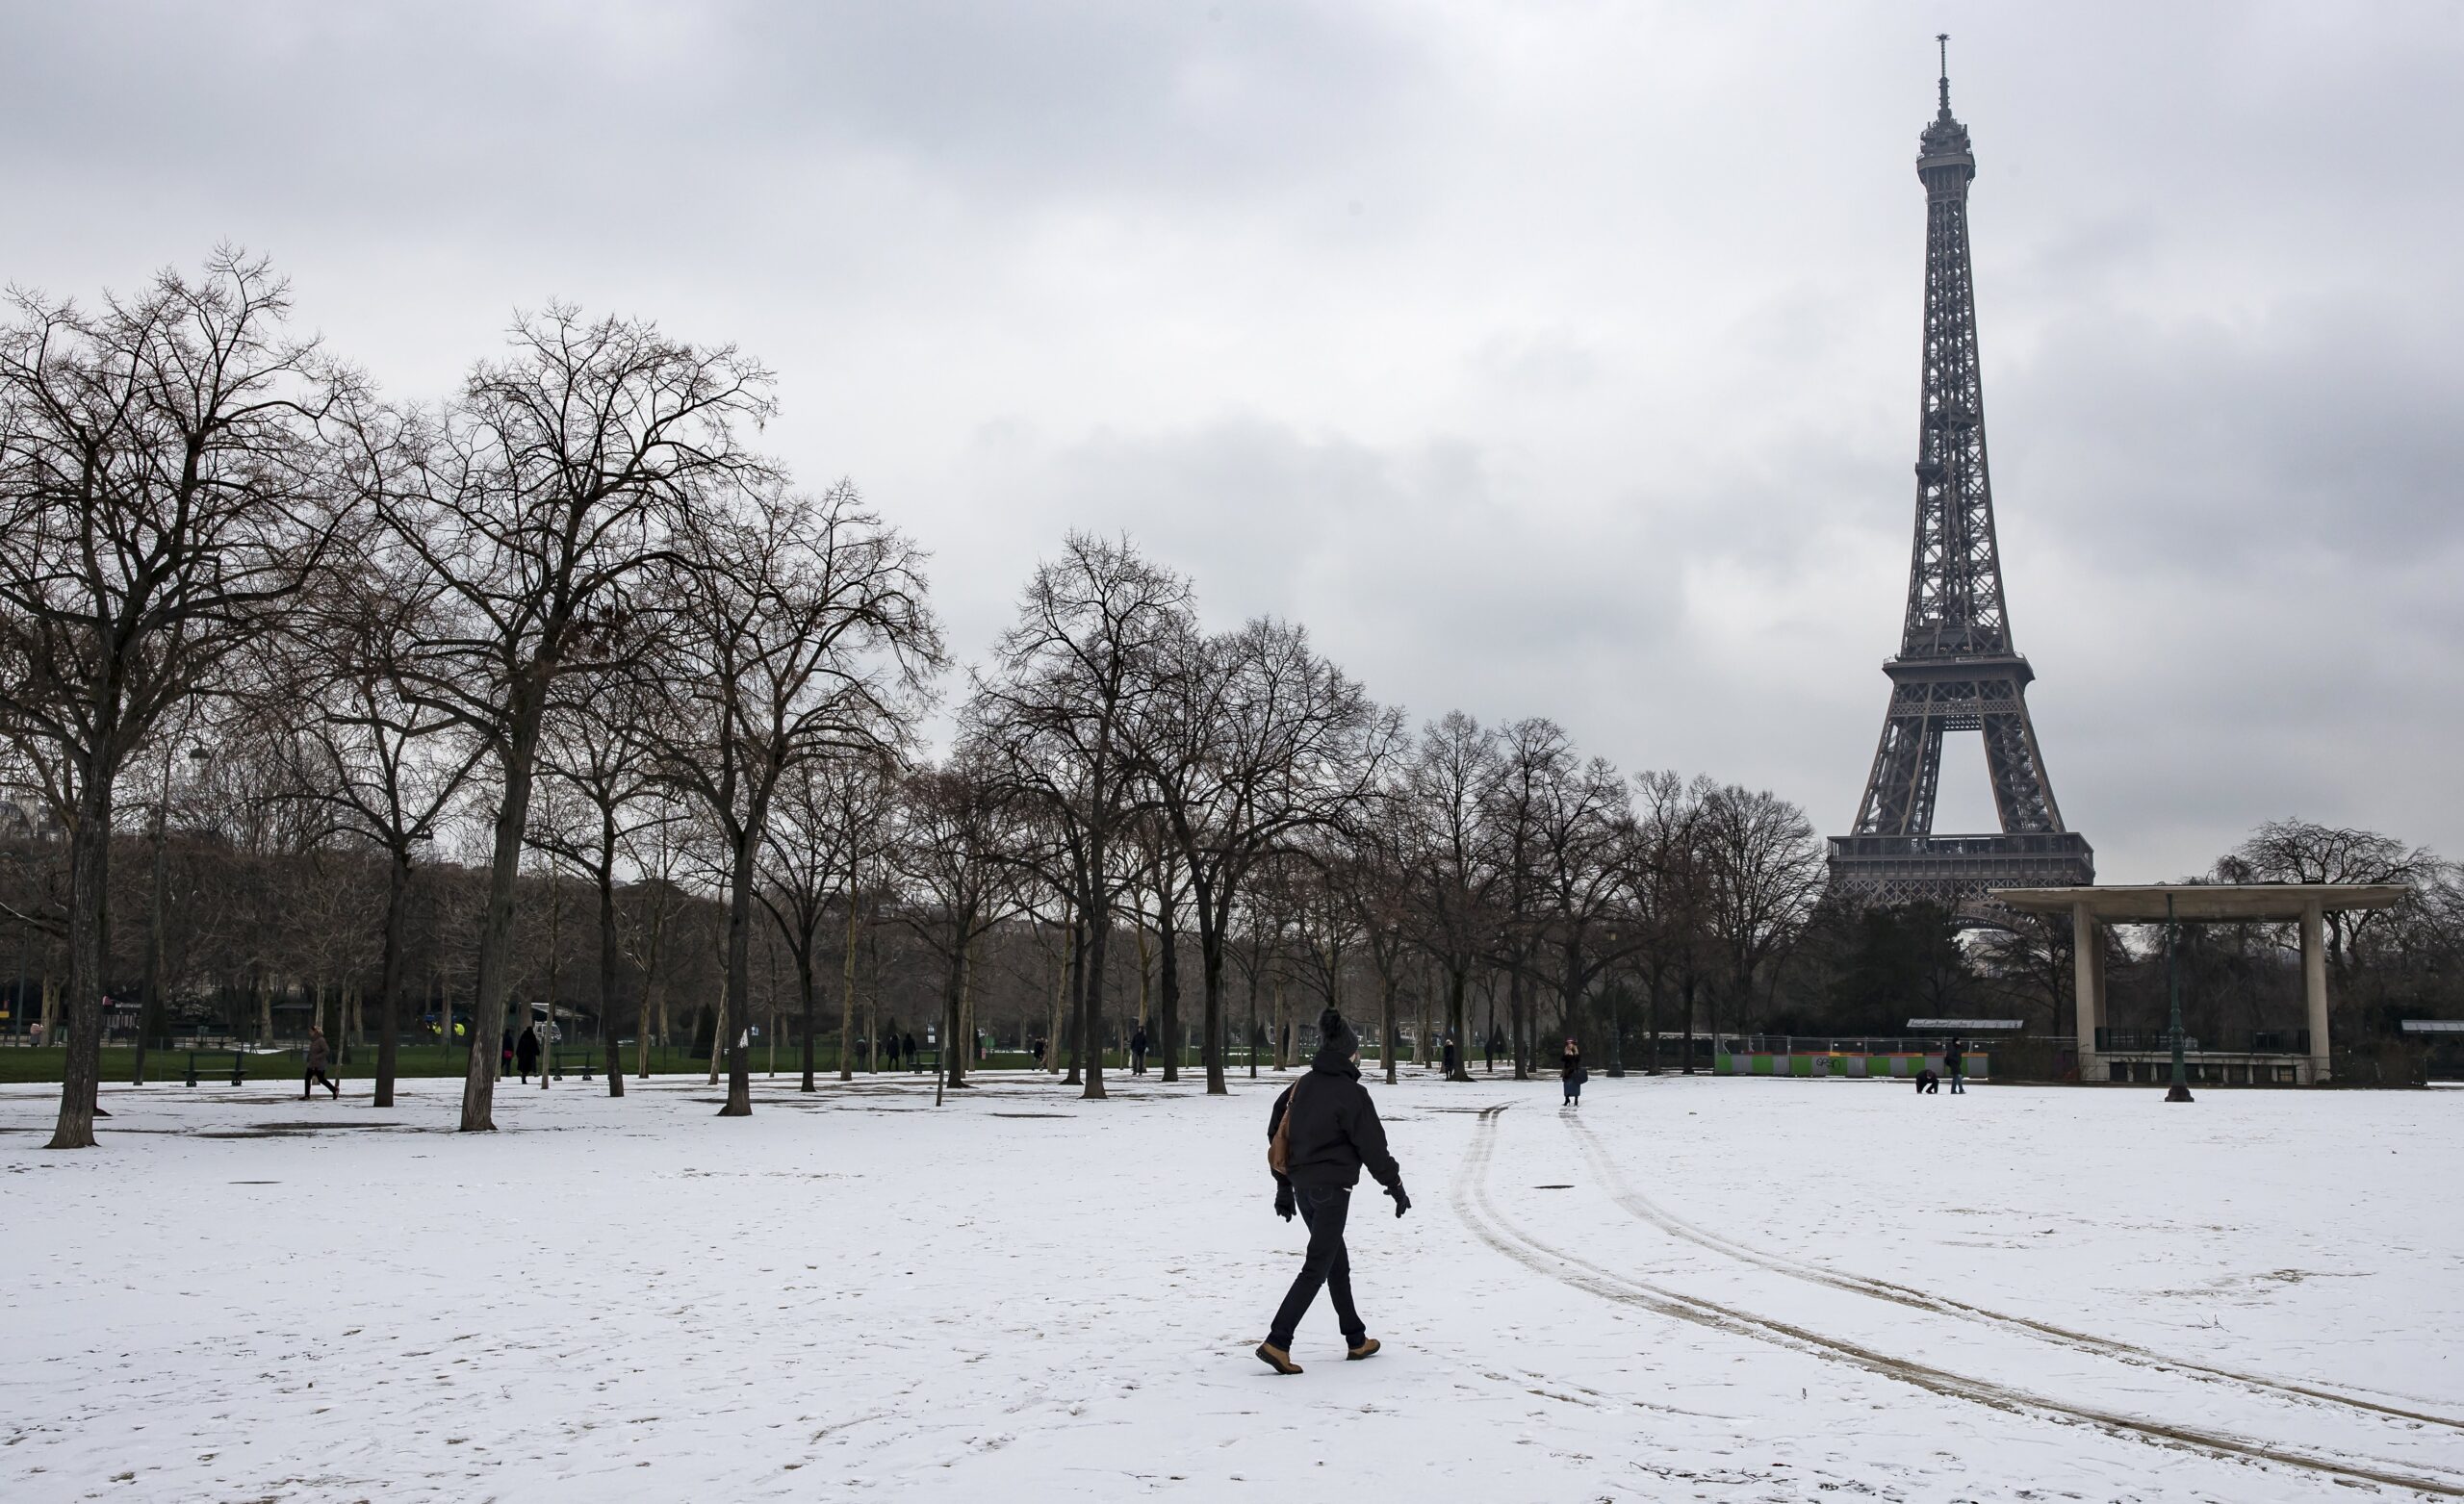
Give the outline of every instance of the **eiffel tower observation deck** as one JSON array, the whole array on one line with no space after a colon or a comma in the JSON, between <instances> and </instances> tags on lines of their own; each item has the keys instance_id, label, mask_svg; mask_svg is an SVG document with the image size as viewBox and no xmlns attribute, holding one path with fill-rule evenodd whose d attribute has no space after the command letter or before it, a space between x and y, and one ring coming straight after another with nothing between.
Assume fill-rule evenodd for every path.
<instances>
[{"instance_id":1,"label":"eiffel tower observation deck","mask_svg":"<svg viewBox=\"0 0 2464 1504\"><path fill-rule=\"evenodd\" d=\"M2093 878L2092 853L2085 837L2065 828L2023 696L2034 673L2012 642L1991 499L1967 221L1967 195L1976 169L1967 130L1951 113L1944 37L1938 114L1921 134L1917 171L1928 195L1922 386L1917 447L1914 540L1902 642L1898 654L1883 665L1892 684L1885 723L1852 835L1831 838L1830 866L1835 886L1866 903L1932 902L1954 911L1974 907L1988 887L2088 884ZM1995 833L1935 834L1933 828L1944 733L1980 731L2000 828Z\"/></svg>"}]
</instances>

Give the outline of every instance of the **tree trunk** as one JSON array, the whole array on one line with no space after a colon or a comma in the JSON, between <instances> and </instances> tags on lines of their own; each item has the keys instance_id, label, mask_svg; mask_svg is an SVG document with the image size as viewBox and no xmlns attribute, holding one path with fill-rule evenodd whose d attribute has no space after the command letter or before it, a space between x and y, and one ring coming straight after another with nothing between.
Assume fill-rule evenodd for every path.
<instances>
[{"instance_id":1,"label":"tree trunk","mask_svg":"<svg viewBox=\"0 0 2464 1504\"><path fill-rule=\"evenodd\" d=\"M966 966L966 946L961 941L953 945L943 992L939 1047L937 1057L936 1106L941 1105L945 1089L965 1084L959 1077L957 1035Z\"/></svg>"},{"instance_id":2,"label":"tree trunk","mask_svg":"<svg viewBox=\"0 0 2464 1504\"><path fill-rule=\"evenodd\" d=\"M1272 1027L1271 1054L1273 1069L1279 1073L1287 1069L1288 1059L1289 1026L1283 979L1278 977L1273 981L1272 995Z\"/></svg>"},{"instance_id":3,"label":"tree trunk","mask_svg":"<svg viewBox=\"0 0 2464 1504\"><path fill-rule=\"evenodd\" d=\"M1106 1095L1104 1081L1103 988L1110 931L1109 894L1099 874L1093 887L1094 902L1091 910L1087 963L1081 1001L1082 1012L1083 1060L1085 1073L1082 1099L1103 1099Z\"/></svg>"},{"instance_id":4,"label":"tree trunk","mask_svg":"<svg viewBox=\"0 0 2464 1504\"><path fill-rule=\"evenodd\" d=\"M1254 1081L1258 1076L1258 1063L1257 1055L1260 1026L1259 1004L1259 968L1252 965L1247 974L1247 991L1249 1030L1246 1051L1249 1079Z\"/></svg>"},{"instance_id":5,"label":"tree trunk","mask_svg":"<svg viewBox=\"0 0 2464 1504\"><path fill-rule=\"evenodd\" d=\"M472 1047L467 1064L459 1132L494 1132L493 1098L500 1066L498 1042L505 1029L514 932L516 895L541 713L536 705L517 709L502 762L503 795L496 822L489 889L481 931L472 1012Z\"/></svg>"},{"instance_id":6,"label":"tree trunk","mask_svg":"<svg viewBox=\"0 0 2464 1504\"><path fill-rule=\"evenodd\" d=\"M1201 893L1199 906L1202 986L1202 1059L1206 1076L1206 1093L1212 1095L1229 1094L1225 1078L1225 1029L1221 994L1221 976L1224 953L1220 930L1213 924Z\"/></svg>"},{"instance_id":7,"label":"tree trunk","mask_svg":"<svg viewBox=\"0 0 2464 1504\"><path fill-rule=\"evenodd\" d=\"M1070 959L1071 945L1069 936L1065 933L1056 964L1055 982L1049 1011L1049 1022L1040 1058L1036 1062L1038 1067L1048 1073L1058 1069L1063 1048L1063 1029L1071 964Z\"/></svg>"},{"instance_id":8,"label":"tree trunk","mask_svg":"<svg viewBox=\"0 0 2464 1504\"><path fill-rule=\"evenodd\" d=\"M1684 1007L1682 1074L1693 1075L1696 1057L1694 1020L1696 981L1688 975L1682 989Z\"/></svg>"},{"instance_id":9,"label":"tree trunk","mask_svg":"<svg viewBox=\"0 0 2464 1504\"><path fill-rule=\"evenodd\" d=\"M608 1093L611 1098L624 1097L624 1073L617 1056L613 1023L618 1004L619 975L619 948L613 873L615 836L612 818L603 813L601 857L595 872L598 886L600 1031ZM642 1032L637 1019L637 1034Z\"/></svg>"},{"instance_id":10,"label":"tree trunk","mask_svg":"<svg viewBox=\"0 0 2464 1504\"><path fill-rule=\"evenodd\" d=\"M1182 1042L1180 1016L1180 980L1174 912L1168 894L1159 904L1157 933L1161 949L1159 967L1161 1042L1163 1049L1161 1080L1167 1083L1178 1083Z\"/></svg>"},{"instance_id":11,"label":"tree trunk","mask_svg":"<svg viewBox=\"0 0 2464 1504\"><path fill-rule=\"evenodd\" d=\"M166 1028L167 1013L162 996L162 979L164 956L163 927L167 886L167 775L169 752L167 748L164 803L158 803L153 847L148 935L143 971L139 1024L133 1058L132 1084L142 1085L149 1039Z\"/></svg>"},{"instance_id":12,"label":"tree trunk","mask_svg":"<svg viewBox=\"0 0 2464 1504\"><path fill-rule=\"evenodd\" d=\"M1068 1057L1065 1085L1080 1085L1084 1055L1085 1032L1084 989L1088 937L1083 917L1071 926L1066 1031Z\"/></svg>"},{"instance_id":13,"label":"tree trunk","mask_svg":"<svg viewBox=\"0 0 2464 1504\"><path fill-rule=\"evenodd\" d=\"M852 1049L855 1010L855 978L860 911L858 894L859 873L851 868L847 897L848 910L841 976L841 1016L838 1048L839 1063L838 1078L842 1083L853 1081L853 1053Z\"/></svg>"},{"instance_id":14,"label":"tree trunk","mask_svg":"<svg viewBox=\"0 0 2464 1504\"><path fill-rule=\"evenodd\" d=\"M654 1015L656 1019L662 1047L665 1043L666 1010L665 988L653 963L644 968L642 1004L636 1031L636 1077L646 1081L650 1076L650 1053Z\"/></svg>"},{"instance_id":15,"label":"tree trunk","mask_svg":"<svg viewBox=\"0 0 2464 1504\"><path fill-rule=\"evenodd\" d=\"M1659 1049L1660 1008L1663 981L1656 967L1649 977L1647 995L1647 1027L1650 1037L1647 1058L1646 1075L1660 1074Z\"/></svg>"},{"instance_id":16,"label":"tree trunk","mask_svg":"<svg viewBox=\"0 0 2464 1504\"><path fill-rule=\"evenodd\" d=\"M1508 1003L1509 1024L1513 1036L1511 1043L1514 1059L1514 1080L1521 1081L1530 1080L1531 1040L1524 978L1520 966L1515 966L1508 973Z\"/></svg>"},{"instance_id":17,"label":"tree trunk","mask_svg":"<svg viewBox=\"0 0 2464 1504\"><path fill-rule=\"evenodd\" d=\"M960 1036L964 1042L956 1084L966 1085L965 1076L972 1067L977 1038L973 1007L973 978L975 974L972 959L972 939L967 946L965 958L966 966L962 981L960 1007Z\"/></svg>"},{"instance_id":18,"label":"tree trunk","mask_svg":"<svg viewBox=\"0 0 2464 1504\"><path fill-rule=\"evenodd\" d=\"M1468 982L1468 967L1450 963L1448 969L1447 1029L1459 1042L1468 1038L1465 1022ZM1452 1081L1467 1082L1471 1080L1466 1064L1468 1050L1458 1049L1454 1070L1447 1078Z\"/></svg>"},{"instance_id":19,"label":"tree trunk","mask_svg":"<svg viewBox=\"0 0 2464 1504\"><path fill-rule=\"evenodd\" d=\"M404 960L403 942L410 874L408 847L394 852L390 866L380 975L377 1055L374 1071L372 1105L381 1109L395 1106L398 1045L398 1005Z\"/></svg>"},{"instance_id":20,"label":"tree trunk","mask_svg":"<svg viewBox=\"0 0 2464 1504\"><path fill-rule=\"evenodd\" d=\"M1395 983L1391 971L1380 969L1380 1046L1386 1083L1391 1085L1398 1082L1398 1063L1396 1057Z\"/></svg>"},{"instance_id":21,"label":"tree trunk","mask_svg":"<svg viewBox=\"0 0 2464 1504\"><path fill-rule=\"evenodd\" d=\"M93 1121L97 1111L103 1023L102 980L106 950L109 839L112 811L110 779L97 777L96 759L89 759L80 784L77 818L71 840L70 898L67 941L68 971L66 996L68 1043L60 1106L50 1149L93 1148Z\"/></svg>"},{"instance_id":22,"label":"tree trunk","mask_svg":"<svg viewBox=\"0 0 2464 1504\"><path fill-rule=\"evenodd\" d=\"M796 954L802 1027L800 1092L816 1092L816 990L811 953L812 935L808 932L805 947Z\"/></svg>"}]
</instances>

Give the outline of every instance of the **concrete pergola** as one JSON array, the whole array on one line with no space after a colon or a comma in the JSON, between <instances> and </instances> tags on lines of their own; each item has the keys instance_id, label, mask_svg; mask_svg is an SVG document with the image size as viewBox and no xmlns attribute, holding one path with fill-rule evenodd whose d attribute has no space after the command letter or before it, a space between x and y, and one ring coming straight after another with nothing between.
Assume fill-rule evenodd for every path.
<instances>
[{"instance_id":1,"label":"concrete pergola","mask_svg":"<svg viewBox=\"0 0 2464 1504\"><path fill-rule=\"evenodd\" d=\"M2108 1062L2094 1045L2105 1017L2104 928L2113 923L2166 923L2169 897L2172 918L2178 922L2298 923L2310 1050L2308 1083L2325 1083L2330 1076L2323 914L2332 911L2386 908L2401 901L2410 890L2401 885L2320 883L2194 884L2196 883L1997 889L1991 897L2012 908L2049 916L2069 915L2073 927L2075 988L2081 1080L2109 1081Z\"/></svg>"}]
</instances>

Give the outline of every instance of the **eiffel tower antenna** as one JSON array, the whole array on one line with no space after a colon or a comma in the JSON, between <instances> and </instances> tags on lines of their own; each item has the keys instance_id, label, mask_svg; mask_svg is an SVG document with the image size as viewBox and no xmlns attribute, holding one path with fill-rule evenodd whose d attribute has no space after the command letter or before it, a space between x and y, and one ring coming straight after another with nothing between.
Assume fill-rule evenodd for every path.
<instances>
[{"instance_id":1,"label":"eiffel tower antenna","mask_svg":"<svg viewBox=\"0 0 2464 1504\"><path fill-rule=\"evenodd\" d=\"M1917 169L1927 195L1927 235L1914 534L1901 650L1883 666L1892 685L1884 727L1852 834L1831 840L1834 884L1868 902L1897 904L1924 900L1953 910L1972 909L1989 886L2079 885L2092 881L2092 853L2085 838L2064 827L2023 696L2034 673L2013 645L1991 500L1966 205L1976 166L1967 130L1949 111L1946 34L1940 34L1939 114L1921 133ZM1982 733L2000 829L1991 833L1937 835L1933 830L1943 735L1951 731Z\"/></svg>"}]
</instances>

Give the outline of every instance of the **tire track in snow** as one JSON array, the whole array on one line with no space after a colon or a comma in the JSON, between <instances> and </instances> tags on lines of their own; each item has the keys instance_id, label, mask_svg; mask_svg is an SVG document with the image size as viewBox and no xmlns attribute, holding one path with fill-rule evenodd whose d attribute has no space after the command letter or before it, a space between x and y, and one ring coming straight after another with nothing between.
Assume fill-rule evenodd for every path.
<instances>
[{"instance_id":1,"label":"tire track in snow","mask_svg":"<svg viewBox=\"0 0 2464 1504\"><path fill-rule=\"evenodd\" d=\"M1671 1236L1727 1257L1792 1278L1931 1313L2012 1331L2037 1339L2138 1365L2182 1373L2204 1381L2235 1385L2274 1397L2342 1408L2412 1424L2464 1431L2464 1420L2383 1403L2342 1392L2169 1356L2138 1345L1982 1307L1886 1281L1841 1271L1740 1243L1689 1223L1629 1186L1594 1132L1577 1119L1564 1120L1619 1208Z\"/></svg>"},{"instance_id":2,"label":"tire track in snow","mask_svg":"<svg viewBox=\"0 0 2464 1504\"><path fill-rule=\"evenodd\" d=\"M2464 1498L2464 1484L2396 1471L2380 1465L2281 1448L2233 1436L2075 1404L1918 1364L1788 1323L1693 1297L1605 1268L1553 1247L1513 1226L1497 1210L1488 1193L1488 1169L1494 1151L1499 1105L1483 1110L1450 1196L1457 1214L1477 1237L1503 1255L1549 1278L1606 1299L1730 1335L1743 1337L1858 1368L1939 1394L2009 1413L2033 1415L2058 1422L2079 1423L2146 1442L2199 1451L2224 1460L2286 1466L2345 1481L2372 1483L2440 1497Z\"/></svg>"}]
</instances>

